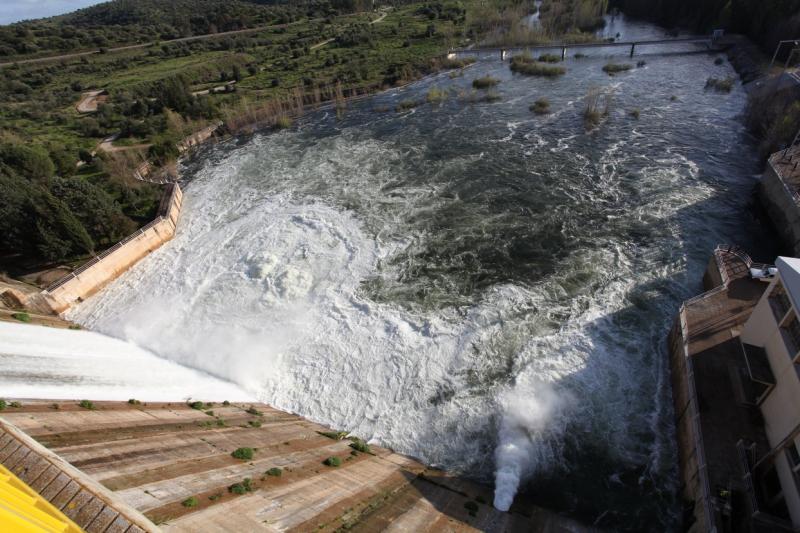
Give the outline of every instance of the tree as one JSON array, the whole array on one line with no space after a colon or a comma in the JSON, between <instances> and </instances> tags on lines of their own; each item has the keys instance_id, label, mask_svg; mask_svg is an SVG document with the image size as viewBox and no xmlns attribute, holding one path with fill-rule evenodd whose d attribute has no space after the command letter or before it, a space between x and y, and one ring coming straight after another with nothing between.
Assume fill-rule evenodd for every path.
<instances>
[{"instance_id":1,"label":"tree","mask_svg":"<svg viewBox=\"0 0 800 533\"><path fill-rule=\"evenodd\" d=\"M55 172L55 167L47 152L42 148L38 146L27 146L20 144L4 143L0 145L0 162L1 162L16 170L17 173L29 179L38 179L49 178L53 176Z\"/></svg>"}]
</instances>

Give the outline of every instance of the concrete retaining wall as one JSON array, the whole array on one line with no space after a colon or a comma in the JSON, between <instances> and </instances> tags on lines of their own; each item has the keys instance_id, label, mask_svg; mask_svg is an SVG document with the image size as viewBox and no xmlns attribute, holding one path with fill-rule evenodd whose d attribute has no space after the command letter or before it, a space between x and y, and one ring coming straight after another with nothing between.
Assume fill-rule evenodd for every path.
<instances>
[{"instance_id":1,"label":"concrete retaining wall","mask_svg":"<svg viewBox=\"0 0 800 533\"><path fill-rule=\"evenodd\" d=\"M159 210L159 216L153 221L111 248L48 287L41 294L41 298L52 311L59 314L90 296L118 277L134 264L172 238L174 234L182 203L182 193L178 184L169 184Z\"/></svg>"},{"instance_id":2,"label":"concrete retaining wall","mask_svg":"<svg viewBox=\"0 0 800 533\"><path fill-rule=\"evenodd\" d=\"M791 252L793 256L800 257L800 207L794 193L779 175L773 163L774 158L779 154L774 154L769 160L766 170L759 186L759 194L763 205L784 244Z\"/></svg>"}]
</instances>

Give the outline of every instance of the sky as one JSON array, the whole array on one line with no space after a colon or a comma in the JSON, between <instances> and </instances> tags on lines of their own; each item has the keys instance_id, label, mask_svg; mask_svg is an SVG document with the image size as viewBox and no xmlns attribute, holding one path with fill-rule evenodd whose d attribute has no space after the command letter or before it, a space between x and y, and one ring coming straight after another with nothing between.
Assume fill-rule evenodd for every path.
<instances>
[{"instance_id":1,"label":"sky","mask_svg":"<svg viewBox=\"0 0 800 533\"><path fill-rule=\"evenodd\" d=\"M0 0L0 24L7 24L28 19L47 17L67 13L80 8L100 3L105 0Z\"/></svg>"}]
</instances>

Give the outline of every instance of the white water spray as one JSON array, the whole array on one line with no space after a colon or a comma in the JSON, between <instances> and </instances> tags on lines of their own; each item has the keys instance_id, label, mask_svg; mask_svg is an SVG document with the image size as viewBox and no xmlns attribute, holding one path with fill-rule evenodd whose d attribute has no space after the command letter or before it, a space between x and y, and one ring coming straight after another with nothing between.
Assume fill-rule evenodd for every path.
<instances>
[{"instance_id":1,"label":"white water spray","mask_svg":"<svg viewBox=\"0 0 800 533\"><path fill-rule=\"evenodd\" d=\"M538 380L521 382L502 396L500 401L504 410L498 436L498 443L495 453L496 469L494 507L502 511L508 511L512 503L521 482L541 468L554 465L561 456L561 438L555 438L564 428L567 421L567 411L572 402L571 396L565 392L556 392L552 385Z\"/></svg>"}]
</instances>

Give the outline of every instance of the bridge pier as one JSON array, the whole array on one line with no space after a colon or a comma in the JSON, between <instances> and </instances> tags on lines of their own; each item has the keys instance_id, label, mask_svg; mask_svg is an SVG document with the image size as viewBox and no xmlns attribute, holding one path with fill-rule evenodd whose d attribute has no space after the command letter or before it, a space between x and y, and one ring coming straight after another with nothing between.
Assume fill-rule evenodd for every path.
<instances>
[{"instance_id":1,"label":"bridge pier","mask_svg":"<svg viewBox=\"0 0 800 533\"><path fill-rule=\"evenodd\" d=\"M636 43L635 42L631 44L630 55L631 59L634 55L634 52Z\"/></svg>"}]
</instances>

